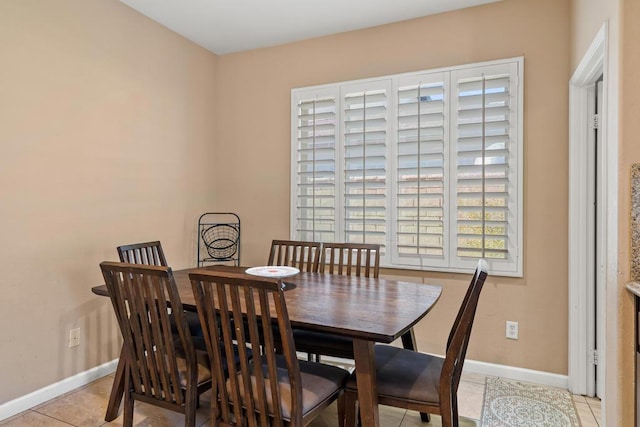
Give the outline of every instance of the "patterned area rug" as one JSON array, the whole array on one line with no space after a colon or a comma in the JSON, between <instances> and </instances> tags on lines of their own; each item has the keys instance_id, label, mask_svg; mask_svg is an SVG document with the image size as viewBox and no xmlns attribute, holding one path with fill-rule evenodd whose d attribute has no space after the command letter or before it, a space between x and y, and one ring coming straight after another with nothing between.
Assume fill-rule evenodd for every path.
<instances>
[{"instance_id":1,"label":"patterned area rug","mask_svg":"<svg viewBox=\"0 0 640 427\"><path fill-rule=\"evenodd\" d=\"M568 391L539 385L500 378L487 377L487 381L482 419L482 427L566 427L576 427L580 426L571 395Z\"/></svg>"}]
</instances>

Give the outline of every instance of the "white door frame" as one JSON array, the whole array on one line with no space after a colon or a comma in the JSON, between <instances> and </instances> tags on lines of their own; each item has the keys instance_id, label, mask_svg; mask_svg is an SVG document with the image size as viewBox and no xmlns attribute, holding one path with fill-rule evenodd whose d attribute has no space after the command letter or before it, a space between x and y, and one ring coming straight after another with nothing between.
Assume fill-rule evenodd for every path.
<instances>
[{"instance_id":1,"label":"white door frame","mask_svg":"<svg viewBox=\"0 0 640 427\"><path fill-rule=\"evenodd\" d=\"M589 200L588 187L589 172L588 161L588 126L589 120L587 108L590 89L599 76L603 74L603 110L600 116L599 138L603 148L598 162L602 173L601 227L599 243L603 255L597 273L601 281L597 292L599 317L604 320L598 328L599 346L599 364L604 375L599 379L603 386L603 420L611 422L616 420L615 407L606 405L607 401L616 403L617 387L616 382L617 352L617 265L618 195L617 80L617 58L610 59L611 53L617 55L615 48L610 52L609 43L608 24L605 22L580 63L570 81L569 120L569 338L569 389L575 394L588 394L588 369L593 369L589 363L589 339L588 316L589 304L586 286L589 268L593 268L593 261L588 255Z\"/></svg>"}]
</instances>

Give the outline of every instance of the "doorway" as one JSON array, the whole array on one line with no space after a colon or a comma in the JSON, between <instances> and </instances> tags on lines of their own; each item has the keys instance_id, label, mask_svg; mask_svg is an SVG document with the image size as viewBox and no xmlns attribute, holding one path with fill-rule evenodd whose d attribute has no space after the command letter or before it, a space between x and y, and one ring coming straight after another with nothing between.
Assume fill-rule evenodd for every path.
<instances>
[{"instance_id":1,"label":"doorway","mask_svg":"<svg viewBox=\"0 0 640 427\"><path fill-rule=\"evenodd\" d=\"M610 237L607 233L608 220L611 214L609 195L605 190L610 183L610 169L607 165L608 156L607 135L607 101L606 97L608 80L605 65L606 23L599 33L575 72L570 82L570 134L569 167L569 388L572 393L605 398L605 359L607 355L605 322L607 269L612 261L606 250Z\"/></svg>"},{"instance_id":2,"label":"doorway","mask_svg":"<svg viewBox=\"0 0 640 427\"><path fill-rule=\"evenodd\" d=\"M587 313L595 313L601 320L597 327L598 361L596 372L599 379L593 391L602 399L602 422L611 426L620 425L620 411L616 410L616 404L621 398L619 389L621 383L619 353L619 288L618 284L619 216L619 147L618 100L620 83L619 26L616 20L612 27L605 21L581 60L570 81L569 133L569 274L568 387L575 394L587 394L587 379L589 366L588 325ZM593 260L586 249L589 229L587 218L589 207L587 197L588 169L587 114L588 88L599 80L602 75L603 92L598 136L599 156L597 160L601 189L599 214L601 227L598 231L601 263L594 272ZM587 272L591 269L593 275L599 274L602 279L596 286L597 307L590 309L588 305Z\"/></svg>"}]
</instances>

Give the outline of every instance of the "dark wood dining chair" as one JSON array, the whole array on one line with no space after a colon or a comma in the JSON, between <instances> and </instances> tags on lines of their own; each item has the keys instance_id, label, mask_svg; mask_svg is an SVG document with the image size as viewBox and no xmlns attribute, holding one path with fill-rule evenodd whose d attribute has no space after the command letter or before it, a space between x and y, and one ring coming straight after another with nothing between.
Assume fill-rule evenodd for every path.
<instances>
[{"instance_id":1,"label":"dark wood dining chair","mask_svg":"<svg viewBox=\"0 0 640 427\"><path fill-rule=\"evenodd\" d=\"M380 266L380 245L374 244L342 243L323 243L320 272L324 273L346 275L360 277L367 277L378 278ZM315 360L319 363L321 355L352 359L354 358L353 349L353 340L347 337L334 335L320 332L294 329L294 337L298 350L309 354L310 360L315 353ZM402 336L403 347L416 350L413 328Z\"/></svg>"},{"instance_id":2,"label":"dark wood dining chair","mask_svg":"<svg viewBox=\"0 0 640 427\"><path fill-rule=\"evenodd\" d=\"M342 243L323 243L320 272L334 274L360 276L377 278L379 276L380 254L380 245L376 244Z\"/></svg>"},{"instance_id":3,"label":"dark wood dining chair","mask_svg":"<svg viewBox=\"0 0 640 427\"><path fill-rule=\"evenodd\" d=\"M472 278L447 340L446 353L444 357L421 353L388 345L375 345L376 384L379 404L420 411L421 413L433 413L442 415L442 427L458 427L458 415L457 392L479 298L482 289L488 273L487 263L481 259ZM354 426L357 418L356 400L357 396L356 379L354 373L347 384L346 401L346 427Z\"/></svg>"},{"instance_id":4,"label":"dark wood dining chair","mask_svg":"<svg viewBox=\"0 0 640 427\"><path fill-rule=\"evenodd\" d=\"M138 243L134 244L124 245L117 247L117 251L121 262L144 265L167 266L167 261L163 250L160 241L153 241L155 242Z\"/></svg>"},{"instance_id":5,"label":"dark wood dining chair","mask_svg":"<svg viewBox=\"0 0 640 427\"><path fill-rule=\"evenodd\" d=\"M171 268L163 266L152 266L110 262L102 262L100 266L124 341L123 353L126 359L124 374L124 427L132 426L135 400L155 405L185 414L185 426L194 427L199 395L211 388L212 384L209 359L207 352L195 350ZM173 333L167 303L173 308L173 323L178 333Z\"/></svg>"},{"instance_id":6,"label":"dark wood dining chair","mask_svg":"<svg viewBox=\"0 0 640 427\"><path fill-rule=\"evenodd\" d=\"M267 265L272 266L286 266L295 267L304 272L319 272L322 243L318 242L299 241L287 240L273 240L271 246ZM280 346L277 333L275 337L277 347ZM309 354L309 361L313 357Z\"/></svg>"},{"instance_id":7,"label":"dark wood dining chair","mask_svg":"<svg viewBox=\"0 0 640 427\"><path fill-rule=\"evenodd\" d=\"M295 267L304 272L318 272L320 264L320 259L322 243L316 242L297 241L287 240L273 240L271 247L267 265L274 266L288 266Z\"/></svg>"},{"instance_id":8,"label":"dark wood dining chair","mask_svg":"<svg viewBox=\"0 0 640 427\"><path fill-rule=\"evenodd\" d=\"M117 247L117 251L121 262L144 265L169 266L166 259L160 240L151 242L139 243L124 245ZM202 337L202 329L196 313L187 311L186 310L185 315L191 335L195 337ZM196 344L199 345L201 340L196 340Z\"/></svg>"},{"instance_id":9,"label":"dark wood dining chair","mask_svg":"<svg viewBox=\"0 0 640 427\"><path fill-rule=\"evenodd\" d=\"M298 360L291 330L282 282L263 278L248 278L239 273L203 272L189 274L199 315L205 330L205 339L212 363L214 382L211 415L212 425L239 426L303 426L308 424L325 408L337 399L340 421L344 416L343 388L349 372L336 367ZM220 361L231 352L235 340L241 355L239 366L230 366L227 376L220 368ZM242 355L246 348L263 348L263 353L255 352L250 361ZM234 319L245 318L246 328L234 328ZM282 344L282 355L275 350L275 334ZM223 346L215 345L223 341Z\"/></svg>"}]
</instances>

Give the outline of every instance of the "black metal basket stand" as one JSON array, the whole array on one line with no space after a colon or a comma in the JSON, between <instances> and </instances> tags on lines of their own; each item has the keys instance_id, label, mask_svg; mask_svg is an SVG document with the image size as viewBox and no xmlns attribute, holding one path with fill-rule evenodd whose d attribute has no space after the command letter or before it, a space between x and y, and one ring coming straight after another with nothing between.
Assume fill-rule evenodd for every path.
<instances>
[{"instance_id":1,"label":"black metal basket stand","mask_svg":"<svg viewBox=\"0 0 640 427\"><path fill-rule=\"evenodd\" d=\"M240 219L238 215L234 213L220 212L207 212L200 216L198 222L198 246L197 251L198 267L213 263L224 263L233 262L235 266L240 266Z\"/></svg>"}]
</instances>

